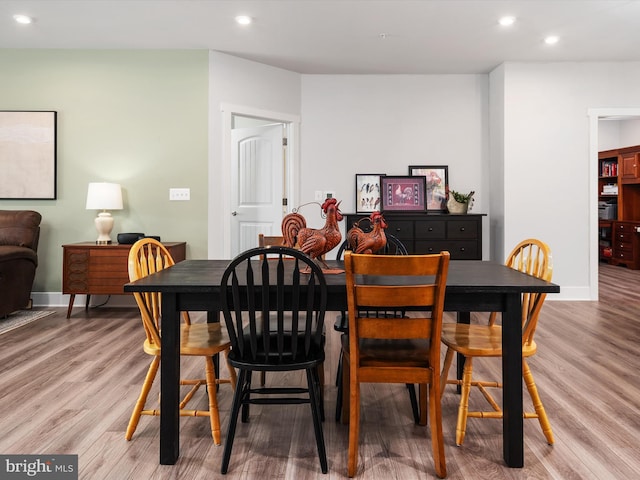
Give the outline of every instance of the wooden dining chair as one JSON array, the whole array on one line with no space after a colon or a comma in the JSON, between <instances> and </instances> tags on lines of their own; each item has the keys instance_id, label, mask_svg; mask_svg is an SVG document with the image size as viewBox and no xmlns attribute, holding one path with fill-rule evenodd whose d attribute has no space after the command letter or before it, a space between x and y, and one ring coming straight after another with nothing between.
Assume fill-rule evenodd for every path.
<instances>
[{"instance_id":1,"label":"wooden dining chair","mask_svg":"<svg viewBox=\"0 0 640 480\"><path fill-rule=\"evenodd\" d=\"M180 404L180 416L205 416L210 418L211 432L215 444L220 445L221 441L219 416L217 400L217 385L225 383L235 388L236 382L236 372L227 361L230 379L216 379L213 357L222 352L228 355L230 344L228 336L221 327L220 323L192 323L187 312L183 312L183 321L180 334L180 356L200 356L204 358L205 366L205 379L181 379L180 384L191 387ZM160 412L159 408L145 409L148 395L157 373L161 356L161 332L160 328L161 308L160 294L156 292L141 293L135 292L134 297L139 308L146 337L143 346L144 352L153 357L143 384L142 389L131 416L125 436L127 440L131 439L142 415L159 416ZM157 239L145 238L136 242L131 248L128 259L128 269L130 281L135 281L175 264L170 253ZM206 386L209 410L199 410L187 409L187 404L202 385Z\"/></svg>"},{"instance_id":2,"label":"wooden dining chair","mask_svg":"<svg viewBox=\"0 0 640 480\"><path fill-rule=\"evenodd\" d=\"M487 388L502 388L502 384L498 382L474 379L472 373L475 358L486 357L502 357L502 327L496 323L497 316L495 312L490 315L488 325L447 323L443 324L442 341L447 347L442 374L442 393L446 384L461 385L461 393L456 430L456 444L461 445L464 440L468 417L481 418L503 418L503 412L497 401L492 396ZM553 444L554 440L550 424L538 392L530 369L526 359L536 353L537 346L534 340L534 335L538 322L539 316L546 294L542 293L527 293L522 296L522 372L525 384L533 403L535 412L524 412L524 418L537 418L548 443ZM537 239L528 239L521 242L515 247L507 258L506 265L517 270L547 281L552 279L552 257L548 245ZM492 411L468 411L471 387L477 387L492 407ZM448 379L448 374L455 352L465 357L462 380Z\"/></svg>"},{"instance_id":3,"label":"wooden dining chair","mask_svg":"<svg viewBox=\"0 0 640 480\"><path fill-rule=\"evenodd\" d=\"M344 370L343 387L349 394L349 402L344 402L343 419L349 418L348 476L354 477L357 467L360 420L360 383L400 383L419 384L419 398L421 410L421 424L426 424L427 404L429 410L432 446L436 475L441 478L447 477L442 428L442 418L440 392L440 337L449 260L449 252L432 255L414 255L400 256L355 254L345 252L345 264L349 322L349 332L341 337ZM382 312L389 309L413 310L408 318L390 318L384 315L371 316L372 311Z\"/></svg>"},{"instance_id":4,"label":"wooden dining chair","mask_svg":"<svg viewBox=\"0 0 640 480\"><path fill-rule=\"evenodd\" d=\"M227 474L240 410L243 423L249 420L249 405L254 404L270 405L275 404L293 405L306 403L310 405L320 466L323 473L328 471L322 424L322 397L319 371L322 367L325 355L324 319L327 305L327 285L322 270L309 256L298 250L282 246L251 249L240 254L227 266L220 283L221 308L232 345L228 361L239 370L238 384L232 404L221 470L223 474ZM252 386L252 372L285 372L304 371L306 375L306 387L279 385L256 388Z\"/></svg>"},{"instance_id":5,"label":"wooden dining chair","mask_svg":"<svg viewBox=\"0 0 640 480\"><path fill-rule=\"evenodd\" d=\"M386 246L375 254L394 255L408 255L408 252L405 245L396 237L390 234L386 234ZM336 374L336 380L335 384L337 389L335 417L336 422L340 421L342 409L343 394L342 385L342 374L343 368L341 351ZM348 333L348 315L346 311L342 311L337 316L334 325L334 330L340 333ZM415 387L413 384L407 384L410 402L416 424L420 423L419 411L416 398ZM336 256L336 260L342 260L346 250L352 250L347 239L341 245ZM390 317L403 317L405 313L403 310L398 311L390 310L383 313ZM374 312L376 314L381 312Z\"/></svg>"}]
</instances>

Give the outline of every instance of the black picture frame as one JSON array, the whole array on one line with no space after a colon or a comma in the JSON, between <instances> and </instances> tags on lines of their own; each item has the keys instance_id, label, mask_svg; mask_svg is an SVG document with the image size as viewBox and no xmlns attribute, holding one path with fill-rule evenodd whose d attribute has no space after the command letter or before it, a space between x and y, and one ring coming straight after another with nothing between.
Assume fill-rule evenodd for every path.
<instances>
[{"instance_id":1,"label":"black picture frame","mask_svg":"<svg viewBox=\"0 0 640 480\"><path fill-rule=\"evenodd\" d=\"M56 145L57 111L0 111L0 169L3 173L0 177L0 199L17 199L30 200L57 199L56 176Z\"/></svg>"},{"instance_id":2,"label":"black picture frame","mask_svg":"<svg viewBox=\"0 0 640 480\"><path fill-rule=\"evenodd\" d=\"M426 212L425 193L426 177L422 176L385 176L381 178L381 195L382 211L411 212Z\"/></svg>"},{"instance_id":3,"label":"black picture frame","mask_svg":"<svg viewBox=\"0 0 640 480\"><path fill-rule=\"evenodd\" d=\"M363 174L355 174L355 191L356 193L355 197L356 213L370 213L381 209L381 199L380 195L381 187L380 179L386 175L384 174Z\"/></svg>"},{"instance_id":4,"label":"black picture frame","mask_svg":"<svg viewBox=\"0 0 640 480\"><path fill-rule=\"evenodd\" d=\"M425 193L426 197L426 211L437 211L444 212L448 210L446 205L448 188L449 184L448 179L448 166L444 165L413 165L409 167L409 176L425 176L426 189Z\"/></svg>"}]
</instances>

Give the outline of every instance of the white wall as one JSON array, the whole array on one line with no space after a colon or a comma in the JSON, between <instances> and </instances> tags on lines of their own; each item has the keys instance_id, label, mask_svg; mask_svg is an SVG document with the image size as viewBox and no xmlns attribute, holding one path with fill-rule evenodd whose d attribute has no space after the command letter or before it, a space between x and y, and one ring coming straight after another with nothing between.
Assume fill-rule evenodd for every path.
<instances>
[{"instance_id":1,"label":"white wall","mask_svg":"<svg viewBox=\"0 0 640 480\"><path fill-rule=\"evenodd\" d=\"M640 107L640 62L621 63L567 63L533 64L509 63L504 65L504 174L505 192L504 245L515 245L519 240L532 236L538 237L550 244L554 259L554 282L561 285L562 293L554 298L589 299L590 271L596 267L597 259L590 255L590 243L597 240L597 231L591 231L593 225L597 225L597 211L590 211L590 190L595 179L590 178L590 135L587 109L599 107Z\"/></svg>"},{"instance_id":2,"label":"white wall","mask_svg":"<svg viewBox=\"0 0 640 480\"><path fill-rule=\"evenodd\" d=\"M227 227L229 222L229 170L223 149L223 115L221 111L223 105L241 106L243 110L255 112L278 112L293 116L300 116L300 75L296 73L212 51L209 56L210 64L210 85L209 96L210 114L209 204L208 221L209 227L208 258L229 258L230 250L230 234Z\"/></svg>"},{"instance_id":3,"label":"white wall","mask_svg":"<svg viewBox=\"0 0 640 480\"><path fill-rule=\"evenodd\" d=\"M476 191L473 212L486 213L489 204L488 111L488 75L302 75L301 204L314 201L314 190L331 190L341 202L341 211L355 212L355 173L380 173L398 175L408 175L408 165L448 165L450 188L460 191ZM483 257L488 258L489 247L488 232L489 218L484 218ZM312 210L304 210L308 222L314 226L323 224L323 220Z\"/></svg>"}]
</instances>

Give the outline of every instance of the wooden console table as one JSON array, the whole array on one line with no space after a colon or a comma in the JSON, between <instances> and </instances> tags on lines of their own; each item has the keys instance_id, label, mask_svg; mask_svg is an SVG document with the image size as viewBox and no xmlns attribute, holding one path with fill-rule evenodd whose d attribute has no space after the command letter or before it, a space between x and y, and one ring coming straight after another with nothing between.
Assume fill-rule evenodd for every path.
<instances>
[{"instance_id":1,"label":"wooden console table","mask_svg":"<svg viewBox=\"0 0 640 480\"><path fill-rule=\"evenodd\" d=\"M120 244L98 245L94 242L83 242L63 245L63 294L70 294L67 317L70 317L76 294L86 294L86 300L85 309L88 309L91 295L121 295L126 294L123 289L124 284L129 283L128 270L128 257L132 244ZM186 242L163 242L164 246L169 250L176 263L186 258Z\"/></svg>"}]
</instances>

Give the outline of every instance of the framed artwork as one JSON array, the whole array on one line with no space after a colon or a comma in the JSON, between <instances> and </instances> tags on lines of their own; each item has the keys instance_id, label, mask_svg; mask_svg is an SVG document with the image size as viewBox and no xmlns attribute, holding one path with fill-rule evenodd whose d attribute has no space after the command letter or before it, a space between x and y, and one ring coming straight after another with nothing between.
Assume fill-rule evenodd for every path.
<instances>
[{"instance_id":1,"label":"framed artwork","mask_svg":"<svg viewBox=\"0 0 640 480\"><path fill-rule=\"evenodd\" d=\"M424 176L426 180L426 209L433 211L446 211L446 197L448 189L448 166L409 166L409 175L414 176Z\"/></svg>"},{"instance_id":2,"label":"framed artwork","mask_svg":"<svg viewBox=\"0 0 640 480\"><path fill-rule=\"evenodd\" d=\"M356 213L369 213L381 209L380 200L380 180L385 174L356 174Z\"/></svg>"},{"instance_id":3,"label":"framed artwork","mask_svg":"<svg viewBox=\"0 0 640 480\"><path fill-rule=\"evenodd\" d=\"M56 111L0 111L0 172L0 199L56 199Z\"/></svg>"},{"instance_id":4,"label":"framed artwork","mask_svg":"<svg viewBox=\"0 0 640 480\"><path fill-rule=\"evenodd\" d=\"M425 198L425 191L426 177L420 176L385 176L381 178L381 191L382 211L425 211L426 207Z\"/></svg>"}]
</instances>

